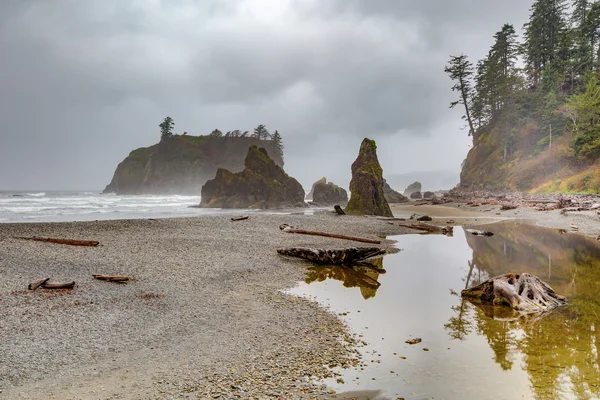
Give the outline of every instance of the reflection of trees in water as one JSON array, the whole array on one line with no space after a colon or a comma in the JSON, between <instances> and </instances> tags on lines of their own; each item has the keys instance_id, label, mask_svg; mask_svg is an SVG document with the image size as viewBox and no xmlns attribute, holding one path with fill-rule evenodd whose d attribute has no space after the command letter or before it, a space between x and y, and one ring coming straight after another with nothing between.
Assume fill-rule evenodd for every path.
<instances>
[{"instance_id":1,"label":"reflection of trees in water","mask_svg":"<svg viewBox=\"0 0 600 400\"><path fill-rule=\"evenodd\" d=\"M483 238L467 235L467 240L474 252L465 281L467 288L491 277L509 272L527 272L537 275L548 282L557 292L567 296L569 304L543 316L538 315L520 316L507 308L478 304L474 306L462 300L452 307L456 314L445 326L451 337L462 340L475 328L478 334L485 336L495 355L495 360L504 371L520 366L513 364L519 355L523 358L523 367L528 373L534 394L540 399L559 399L570 396L580 399L600 398L600 338L597 331L600 327L600 246L594 241L579 235L560 235L552 230L521 224L497 224L486 228L496 234L490 238Z\"/></svg>"},{"instance_id":2,"label":"reflection of trees in water","mask_svg":"<svg viewBox=\"0 0 600 400\"><path fill-rule=\"evenodd\" d=\"M313 282L320 282L331 279L342 281L344 286L348 288L355 287L359 287L362 295L365 300L376 296L376 292L380 285L378 279L380 274L375 271L377 269L383 269L383 257L369 260L369 264L375 268L371 269L363 267L351 268L334 265L322 265L310 267L306 273L305 282L309 284Z\"/></svg>"}]
</instances>

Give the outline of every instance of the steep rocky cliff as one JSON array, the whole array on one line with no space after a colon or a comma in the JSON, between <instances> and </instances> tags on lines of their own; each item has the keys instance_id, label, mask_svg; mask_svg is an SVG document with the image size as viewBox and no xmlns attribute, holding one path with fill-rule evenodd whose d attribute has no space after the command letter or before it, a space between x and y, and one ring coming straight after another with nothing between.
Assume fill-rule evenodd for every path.
<instances>
[{"instance_id":1,"label":"steep rocky cliff","mask_svg":"<svg viewBox=\"0 0 600 400\"><path fill-rule=\"evenodd\" d=\"M127 158L118 165L111 182L105 189L103 193L130 194L183 194L196 195L200 194L202 185L208 180L214 178L217 168L224 168L234 172L244 170L244 161L250 145L257 145L266 148L275 163L283 167L283 161L272 141L246 137L221 137L177 135L150 147L137 149L131 152Z\"/></svg>"}]
</instances>

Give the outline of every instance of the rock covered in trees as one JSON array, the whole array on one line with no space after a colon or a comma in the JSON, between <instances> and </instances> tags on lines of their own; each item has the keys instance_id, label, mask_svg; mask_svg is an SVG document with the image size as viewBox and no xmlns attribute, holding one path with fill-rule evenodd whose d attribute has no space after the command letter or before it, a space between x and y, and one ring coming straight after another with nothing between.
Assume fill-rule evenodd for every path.
<instances>
[{"instance_id":1,"label":"rock covered in trees","mask_svg":"<svg viewBox=\"0 0 600 400\"><path fill-rule=\"evenodd\" d=\"M352 215L373 215L389 217L394 217L385 198L383 189L384 185L383 172L378 160L376 152L376 145L375 141L365 138L361 144L360 150L357 158L352 165L352 177L350 185L351 198L345 210L346 213Z\"/></svg>"},{"instance_id":2,"label":"rock covered in trees","mask_svg":"<svg viewBox=\"0 0 600 400\"><path fill-rule=\"evenodd\" d=\"M325 177L323 177L317 181L312 185L311 189L306 197L308 201L309 200L312 201L314 196L314 190L316 185L320 183L326 183L327 181Z\"/></svg>"},{"instance_id":3,"label":"rock covered in trees","mask_svg":"<svg viewBox=\"0 0 600 400\"><path fill-rule=\"evenodd\" d=\"M321 205L325 205L344 204L348 203L348 195L346 190L336 185L332 182L328 182L321 180L313 184L313 202Z\"/></svg>"},{"instance_id":4,"label":"rock covered in trees","mask_svg":"<svg viewBox=\"0 0 600 400\"><path fill-rule=\"evenodd\" d=\"M244 163L245 167L243 171L238 173L233 173L225 169L218 169L215 179L210 180L202 187L200 207L219 208L277 208L301 206L305 206L304 199L305 193L299 182L286 174L284 170L271 159L265 149L252 145L249 149Z\"/></svg>"},{"instance_id":5,"label":"rock covered in trees","mask_svg":"<svg viewBox=\"0 0 600 400\"><path fill-rule=\"evenodd\" d=\"M205 181L213 178L218 168L224 168L230 171L237 172L242 171L244 167L244 159L250 145L258 145L267 149L277 165L283 167L283 161L280 151L273 141L247 137L232 136L217 137L211 136L173 135L150 147L137 149L131 152L117 167L111 182L105 189L103 193L130 194L180 194L197 195Z\"/></svg>"},{"instance_id":6,"label":"rock covered in trees","mask_svg":"<svg viewBox=\"0 0 600 400\"><path fill-rule=\"evenodd\" d=\"M416 181L408 186L404 191L403 195L407 197L411 197L412 199L411 195L416 192L421 192L422 188L422 186L420 182Z\"/></svg>"},{"instance_id":7,"label":"rock covered in trees","mask_svg":"<svg viewBox=\"0 0 600 400\"><path fill-rule=\"evenodd\" d=\"M409 199L400 193L392 189L385 179L384 180L384 187L383 189L385 198L388 203L405 203L410 201Z\"/></svg>"},{"instance_id":8,"label":"rock covered in trees","mask_svg":"<svg viewBox=\"0 0 600 400\"><path fill-rule=\"evenodd\" d=\"M410 196L411 199L421 199L422 197L422 195L420 191L418 191L411 193Z\"/></svg>"}]
</instances>

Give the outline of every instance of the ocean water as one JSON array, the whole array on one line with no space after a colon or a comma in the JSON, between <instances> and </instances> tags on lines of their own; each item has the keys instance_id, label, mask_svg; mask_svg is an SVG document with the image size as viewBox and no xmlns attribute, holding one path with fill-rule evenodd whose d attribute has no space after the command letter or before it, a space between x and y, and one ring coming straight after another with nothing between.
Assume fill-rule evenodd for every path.
<instances>
[{"instance_id":1,"label":"ocean water","mask_svg":"<svg viewBox=\"0 0 600 400\"><path fill-rule=\"evenodd\" d=\"M79 221L119 219L159 218L203 215L219 213L225 211L189 208L189 206L200 204L200 196L162 195L152 196L148 195L122 196L111 194L102 194L98 191L0 191L0 223L15 222L42 222Z\"/></svg>"}]
</instances>

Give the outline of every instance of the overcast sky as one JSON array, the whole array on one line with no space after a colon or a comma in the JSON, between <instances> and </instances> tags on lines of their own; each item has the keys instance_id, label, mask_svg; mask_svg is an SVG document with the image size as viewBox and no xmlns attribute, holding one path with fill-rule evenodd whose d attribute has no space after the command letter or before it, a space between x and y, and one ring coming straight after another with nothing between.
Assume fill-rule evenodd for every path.
<instances>
[{"instance_id":1,"label":"overcast sky","mask_svg":"<svg viewBox=\"0 0 600 400\"><path fill-rule=\"evenodd\" d=\"M530 0L225 0L1 0L0 5L0 189L101 189L110 182L116 165L133 149L158 142L158 125L167 114L175 119L177 133L206 134L216 128L250 130L260 122L280 131L284 138L286 170L306 187L323 175L346 187L350 179L350 167L364 136L377 140L380 161L386 175L445 169L458 172L471 143L460 119L461 111L447 109L454 95L443 68L450 55L465 53L474 61L487 53L495 32L505 23L513 23L519 31L528 18Z\"/></svg>"}]
</instances>

